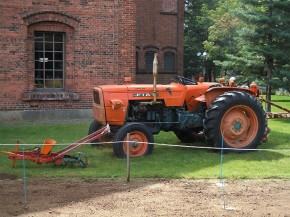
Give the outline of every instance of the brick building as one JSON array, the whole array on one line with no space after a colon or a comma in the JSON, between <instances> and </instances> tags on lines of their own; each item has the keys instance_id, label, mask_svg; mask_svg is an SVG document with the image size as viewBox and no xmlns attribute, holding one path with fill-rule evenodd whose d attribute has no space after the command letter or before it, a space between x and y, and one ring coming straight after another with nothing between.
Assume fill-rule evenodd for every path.
<instances>
[{"instance_id":1,"label":"brick building","mask_svg":"<svg viewBox=\"0 0 290 217\"><path fill-rule=\"evenodd\" d=\"M159 53L159 82L167 82L176 74L183 74L183 26L184 6L182 0L43 0L5 0L0 2L0 88L0 120L17 119L45 119L50 118L91 117L92 87L103 84L119 84L123 82L124 76L131 76L136 83L152 83L152 62L155 51Z\"/></svg>"}]
</instances>

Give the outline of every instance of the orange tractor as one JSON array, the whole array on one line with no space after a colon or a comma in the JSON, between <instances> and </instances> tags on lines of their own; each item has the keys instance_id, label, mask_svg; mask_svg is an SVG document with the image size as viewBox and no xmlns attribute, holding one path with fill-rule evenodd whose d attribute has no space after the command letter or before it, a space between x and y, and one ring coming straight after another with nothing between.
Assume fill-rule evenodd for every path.
<instances>
[{"instance_id":1,"label":"orange tractor","mask_svg":"<svg viewBox=\"0 0 290 217\"><path fill-rule=\"evenodd\" d=\"M112 132L94 141L95 145L99 143L114 141L113 146L114 152L117 157L126 157L127 154L126 143L128 133L131 144L130 149L130 156L138 157L151 154L154 147L154 140L153 135L157 134L161 131L173 131L177 137L182 142L191 143L198 139L205 139L209 146L216 147L233 148L238 152L244 149L253 149L257 147L267 135L267 125L266 114L261 104L257 98L258 92L257 85L252 84L250 89L244 88L224 86L218 83L203 82L202 80L196 82L184 77L178 76L169 85L157 85L157 54L154 60L153 69L154 85L140 84L130 84L126 82L122 85L106 85L98 86L93 89L93 112L95 120L91 124L89 131L90 134L100 129L108 123Z\"/></svg>"}]
</instances>

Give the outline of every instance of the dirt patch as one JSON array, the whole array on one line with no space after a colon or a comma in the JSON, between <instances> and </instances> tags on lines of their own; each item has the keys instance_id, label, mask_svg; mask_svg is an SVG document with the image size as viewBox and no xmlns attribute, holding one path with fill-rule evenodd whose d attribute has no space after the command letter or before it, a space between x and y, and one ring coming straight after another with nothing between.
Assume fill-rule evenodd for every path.
<instances>
[{"instance_id":1,"label":"dirt patch","mask_svg":"<svg viewBox=\"0 0 290 217\"><path fill-rule=\"evenodd\" d=\"M250 180L226 181L223 189L219 184L219 180L185 180L146 179L132 180L129 184L122 180L112 180L98 179L94 180L64 179L44 179L34 178L27 180L27 204L28 208L24 209L24 200L23 181L18 179L14 180L8 179L0 180L0 204L1 216L106 216L223 216L290 216L290 180Z\"/></svg>"}]
</instances>

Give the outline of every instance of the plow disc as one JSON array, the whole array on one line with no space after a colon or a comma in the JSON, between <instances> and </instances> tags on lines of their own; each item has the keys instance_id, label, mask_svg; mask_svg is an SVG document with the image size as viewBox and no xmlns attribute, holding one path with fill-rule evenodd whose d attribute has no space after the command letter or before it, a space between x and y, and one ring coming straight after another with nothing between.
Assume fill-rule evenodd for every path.
<instances>
[{"instance_id":1,"label":"plow disc","mask_svg":"<svg viewBox=\"0 0 290 217\"><path fill-rule=\"evenodd\" d=\"M71 155L67 155L62 159L65 166L69 165L74 166L78 166L82 168L86 168L87 166L87 158L85 154L81 152L78 152L72 156Z\"/></svg>"}]
</instances>

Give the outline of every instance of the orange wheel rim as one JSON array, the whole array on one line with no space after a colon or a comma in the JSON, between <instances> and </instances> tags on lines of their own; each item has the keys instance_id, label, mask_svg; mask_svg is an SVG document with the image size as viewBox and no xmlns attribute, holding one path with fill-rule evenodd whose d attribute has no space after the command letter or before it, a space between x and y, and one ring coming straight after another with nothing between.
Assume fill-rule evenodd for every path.
<instances>
[{"instance_id":1,"label":"orange wheel rim","mask_svg":"<svg viewBox=\"0 0 290 217\"><path fill-rule=\"evenodd\" d=\"M252 109L247 106L238 105L238 106L233 107L225 113L222 119L220 127L221 132L223 136L224 141L230 146L234 148L242 148L246 146L251 143L254 139L258 131L258 120L256 115Z\"/></svg>"},{"instance_id":2,"label":"orange wheel rim","mask_svg":"<svg viewBox=\"0 0 290 217\"><path fill-rule=\"evenodd\" d=\"M144 155L148 147L148 140L144 133L138 131L135 131L131 132L129 137L130 145L130 156L135 157L140 157ZM126 154L127 154L127 144L125 141L123 144L123 149ZM123 140L126 140L126 136L125 139Z\"/></svg>"}]
</instances>

